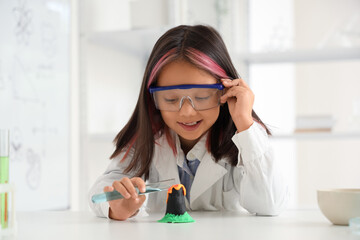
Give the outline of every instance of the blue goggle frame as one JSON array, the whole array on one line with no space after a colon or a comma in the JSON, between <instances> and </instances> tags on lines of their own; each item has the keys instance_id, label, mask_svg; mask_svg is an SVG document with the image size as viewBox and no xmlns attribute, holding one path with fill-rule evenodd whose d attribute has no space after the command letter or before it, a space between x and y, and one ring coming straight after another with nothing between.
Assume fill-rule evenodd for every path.
<instances>
[{"instance_id":1,"label":"blue goggle frame","mask_svg":"<svg viewBox=\"0 0 360 240\"><path fill-rule=\"evenodd\" d=\"M179 85L167 86L153 87L149 87L149 92L151 93L159 91L162 91L176 89L183 89L200 88L211 88L220 90L224 89L224 87L221 83L218 83L214 84L193 84Z\"/></svg>"}]
</instances>

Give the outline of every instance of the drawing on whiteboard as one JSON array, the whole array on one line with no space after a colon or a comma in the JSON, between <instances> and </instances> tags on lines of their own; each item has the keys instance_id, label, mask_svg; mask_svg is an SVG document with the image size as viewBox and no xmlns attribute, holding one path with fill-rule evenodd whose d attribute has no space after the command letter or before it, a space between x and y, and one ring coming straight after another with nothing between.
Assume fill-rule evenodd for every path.
<instances>
[{"instance_id":1,"label":"drawing on whiteboard","mask_svg":"<svg viewBox=\"0 0 360 240\"><path fill-rule=\"evenodd\" d=\"M70 0L12 0L4 1L0 0L0 11L2 31L0 38L0 128L10 128L10 161L11 181L16 184L19 195L16 208L20 211L37 210L64 209L69 205L68 195L69 181L68 167L69 163L69 127L68 123L69 115L69 91L70 75L68 62L71 55L69 43L70 35ZM43 199L38 198L39 195L47 197ZM51 187L56 185L56 189Z\"/></svg>"},{"instance_id":2,"label":"drawing on whiteboard","mask_svg":"<svg viewBox=\"0 0 360 240\"><path fill-rule=\"evenodd\" d=\"M41 26L42 45L42 49L46 57L47 56L48 58L52 58L56 55L57 47L57 38L56 33L57 35L56 28L56 27L54 23L56 21L52 21L52 23L49 22L43 22Z\"/></svg>"},{"instance_id":3,"label":"drawing on whiteboard","mask_svg":"<svg viewBox=\"0 0 360 240\"><path fill-rule=\"evenodd\" d=\"M32 135L35 139L35 137L39 139L39 147L40 145L40 141L42 142L41 145L42 144L41 151L43 159L47 159L47 153L46 155L48 140L48 138L50 138L54 137L58 135L58 131L57 131L56 127L51 127L45 124L41 124L43 125L41 126L32 127Z\"/></svg>"},{"instance_id":4,"label":"drawing on whiteboard","mask_svg":"<svg viewBox=\"0 0 360 240\"><path fill-rule=\"evenodd\" d=\"M13 8L13 12L15 19L16 23L15 28L15 34L17 41L19 44L28 45L30 37L32 33L32 13L31 9L26 6L26 0L18 0L18 6Z\"/></svg>"},{"instance_id":5,"label":"drawing on whiteboard","mask_svg":"<svg viewBox=\"0 0 360 240\"><path fill-rule=\"evenodd\" d=\"M40 154L35 153L32 149L28 149L27 154L27 161L29 165L29 168L26 175L27 183L29 187L30 188L34 190L38 188L40 184L41 178L41 159L39 155Z\"/></svg>"},{"instance_id":6,"label":"drawing on whiteboard","mask_svg":"<svg viewBox=\"0 0 360 240\"><path fill-rule=\"evenodd\" d=\"M35 87L33 83L32 78L28 71L18 57L14 57L11 71L9 75L9 79L12 84L12 88L13 96L14 99L21 100L25 102L39 102L38 95L36 92Z\"/></svg>"},{"instance_id":7,"label":"drawing on whiteboard","mask_svg":"<svg viewBox=\"0 0 360 240\"><path fill-rule=\"evenodd\" d=\"M24 157L23 156L23 140L22 133L19 129L18 127L14 127L12 131L11 136L10 150L11 156L10 160L13 161L22 161Z\"/></svg>"},{"instance_id":8,"label":"drawing on whiteboard","mask_svg":"<svg viewBox=\"0 0 360 240\"><path fill-rule=\"evenodd\" d=\"M37 66L37 68L36 79L40 81L42 80L47 81L51 80L55 78L54 71L54 65L53 67L52 63L42 63Z\"/></svg>"}]
</instances>

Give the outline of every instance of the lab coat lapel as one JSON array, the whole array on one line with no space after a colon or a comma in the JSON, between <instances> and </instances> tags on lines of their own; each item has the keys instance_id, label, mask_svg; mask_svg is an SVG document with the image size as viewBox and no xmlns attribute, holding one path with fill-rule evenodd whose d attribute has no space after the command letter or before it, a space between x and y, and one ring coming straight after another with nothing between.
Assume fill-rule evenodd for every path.
<instances>
[{"instance_id":1,"label":"lab coat lapel","mask_svg":"<svg viewBox=\"0 0 360 240\"><path fill-rule=\"evenodd\" d=\"M190 192L190 204L204 192L208 189L227 173L227 171L224 167L217 163L213 160L210 153L206 153L201 161L201 162L197 170Z\"/></svg>"},{"instance_id":2,"label":"lab coat lapel","mask_svg":"<svg viewBox=\"0 0 360 240\"><path fill-rule=\"evenodd\" d=\"M175 157L171 149L169 148L165 148L160 146L156 146L156 148L154 158L154 164L160 178L159 181L165 180L173 178L175 179L175 183L173 184L179 184L180 182L177 164L177 156Z\"/></svg>"}]
</instances>

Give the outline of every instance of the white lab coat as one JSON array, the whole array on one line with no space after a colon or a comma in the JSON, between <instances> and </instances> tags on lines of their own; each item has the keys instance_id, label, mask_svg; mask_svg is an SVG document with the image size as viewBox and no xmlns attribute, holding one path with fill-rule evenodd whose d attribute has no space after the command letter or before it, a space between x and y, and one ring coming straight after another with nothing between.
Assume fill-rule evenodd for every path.
<instances>
[{"instance_id":1,"label":"white lab coat","mask_svg":"<svg viewBox=\"0 0 360 240\"><path fill-rule=\"evenodd\" d=\"M188 160L199 159L200 163L190 190L190 202L185 198L187 210L239 210L244 208L251 213L255 213L259 215L278 215L285 206L288 198L288 188L277 166L264 128L256 122L248 129L234 135L232 139L239 151L238 162L237 166L231 166L225 158L216 163L211 155L206 149L206 133L186 156ZM174 134L178 154L174 156L172 149L170 148L164 135L157 140L154 151L154 157L150 169L148 182L155 182L168 179L175 178L176 183L180 183L178 170L178 166L183 166L184 154L180 146L179 138ZM92 194L102 193L105 186L111 186L114 180L119 180L125 176L131 177L131 173L124 175L123 171L129 162L131 154L120 164L123 154L121 154L112 160L104 174L98 178L88 194L91 199ZM166 206L166 191L147 195L147 201L146 206L142 207L140 211L153 212L160 211L165 212ZM93 204L90 200L90 206L97 216L108 217L109 207L108 203Z\"/></svg>"}]
</instances>

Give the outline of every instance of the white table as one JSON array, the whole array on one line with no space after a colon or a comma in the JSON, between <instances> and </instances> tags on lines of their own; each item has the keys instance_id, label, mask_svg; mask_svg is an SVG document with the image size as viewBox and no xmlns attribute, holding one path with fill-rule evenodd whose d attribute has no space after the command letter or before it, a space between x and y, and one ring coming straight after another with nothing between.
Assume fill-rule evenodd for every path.
<instances>
[{"instance_id":1,"label":"white table","mask_svg":"<svg viewBox=\"0 0 360 240\"><path fill-rule=\"evenodd\" d=\"M92 213L88 212L55 211L53 212L23 212L17 213L17 237L7 237L1 239L38 240L54 240L59 239L63 240L82 239L86 240L95 239L104 240L110 239L123 240L144 239L148 240L153 239L182 239L180 240L193 239L203 240L212 239L239 239L243 240L252 239L289 239L294 240L298 239L305 240L319 239L330 240L335 239L339 240L356 239L360 239L360 236L352 234L348 226L334 226L324 217L319 210L289 210L276 217L264 217L254 216L236 212L190 212L190 215L195 219L196 223L177 224L159 223L156 221L163 217L163 214L156 214L140 218L132 219L122 222L95 217Z\"/></svg>"}]
</instances>

